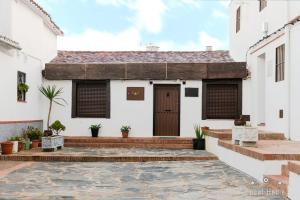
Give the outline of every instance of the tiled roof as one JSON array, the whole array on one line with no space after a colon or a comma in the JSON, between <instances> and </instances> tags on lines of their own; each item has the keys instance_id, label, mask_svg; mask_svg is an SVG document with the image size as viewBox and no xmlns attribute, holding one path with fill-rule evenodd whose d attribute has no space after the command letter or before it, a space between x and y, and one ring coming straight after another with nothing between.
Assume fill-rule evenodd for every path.
<instances>
[{"instance_id":1,"label":"tiled roof","mask_svg":"<svg viewBox=\"0 0 300 200\"><path fill-rule=\"evenodd\" d=\"M46 23L49 27L51 29L58 35L63 35L63 32L59 27L52 19L49 13L44 10L35 0L23 0L23 2L29 6L30 6L38 12L39 12L40 16L44 19Z\"/></svg>"},{"instance_id":2,"label":"tiled roof","mask_svg":"<svg viewBox=\"0 0 300 200\"><path fill-rule=\"evenodd\" d=\"M83 51L59 51L57 57L50 62L52 64L76 64L107 63L222 63L235 62L230 56L228 51L171 51L114 51L103 51L99 52Z\"/></svg>"}]
</instances>

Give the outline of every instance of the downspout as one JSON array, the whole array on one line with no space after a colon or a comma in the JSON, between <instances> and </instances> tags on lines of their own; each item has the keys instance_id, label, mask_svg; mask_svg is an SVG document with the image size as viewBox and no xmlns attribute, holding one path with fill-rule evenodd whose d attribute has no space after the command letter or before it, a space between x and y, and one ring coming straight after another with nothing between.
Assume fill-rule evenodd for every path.
<instances>
[{"instance_id":1,"label":"downspout","mask_svg":"<svg viewBox=\"0 0 300 200\"><path fill-rule=\"evenodd\" d=\"M291 69L291 64L290 43L290 34L291 26L289 23L285 28L285 47L286 65L287 75L288 93L288 103L287 107L288 111L288 135L287 133L288 140L291 140L291 124L292 126L291 119L291 74L292 76ZM290 16L289 1L286 1L286 12L287 22L290 21Z\"/></svg>"}]
</instances>

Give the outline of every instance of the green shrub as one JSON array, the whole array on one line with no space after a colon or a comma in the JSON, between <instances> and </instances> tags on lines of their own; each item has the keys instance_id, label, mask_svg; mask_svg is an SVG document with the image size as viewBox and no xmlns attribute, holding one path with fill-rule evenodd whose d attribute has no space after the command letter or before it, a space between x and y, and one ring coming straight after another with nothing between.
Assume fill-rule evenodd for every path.
<instances>
[{"instance_id":1,"label":"green shrub","mask_svg":"<svg viewBox=\"0 0 300 200\"><path fill-rule=\"evenodd\" d=\"M131 129L131 127L129 126L122 126L121 128L121 132L128 132L129 133Z\"/></svg>"},{"instance_id":2,"label":"green shrub","mask_svg":"<svg viewBox=\"0 0 300 200\"><path fill-rule=\"evenodd\" d=\"M96 125L92 125L91 124L90 129L99 129L103 126L100 124L94 124Z\"/></svg>"},{"instance_id":3,"label":"green shrub","mask_svg":"<svg viewBox=\"0 0 300 200\"><path fill-rule=\"evenodd\" d=\"M195 133L197 139L203 139L204 138L204 134L203 133L200 125L194 125L194 129Z\"/></svg>"},{"instance_id":4,"label":"green shrub","mask_svg":"<svg viewBox=\"0 0 300 200\"><path fill-rule=\"evenodd\" d=\"M29 89L29 86L25 83L21 83L19 84L18 85L18 89L20 92L24 92L27 93Z\"/></svg>"},{"instance_id":5,"label":"green shrub","mask_svg":"<svg viewBox=\"0 0 300 200\"><path fill-rule=\"evenodd\" d=\"M25 132L25 133L27 136L31 141L34 140L40 140L42 136L42 132L37 128L36 128L29 126Z\"/></svg>"},{"instance_id":6,"label":"green shrub","mask_svg":"<svg viewBox=\"0 0 300 200\"><path fill-rule=\"evenodd\" d=\"M53 123L52 123L50 127L49 126L50 130L55 131L53 132L57 135L59 135L60 132L65 131L66 127L58 120L57 120Z\"/></svg>"}]
</instances>

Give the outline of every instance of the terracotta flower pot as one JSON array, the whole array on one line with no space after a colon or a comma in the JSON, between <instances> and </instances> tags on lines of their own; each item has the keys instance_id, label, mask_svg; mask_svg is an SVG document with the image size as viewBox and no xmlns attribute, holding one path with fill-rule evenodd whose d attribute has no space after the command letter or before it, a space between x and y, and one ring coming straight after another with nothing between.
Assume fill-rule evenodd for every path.
<instances>
[{"instance_id":1,"label":"terracotta flower pot","mask_svg":"<svg viewBox=\"0 0 300 200\"><path fill-rule=\"evenodd\" d=\"M122 132L122 137L124 138L128 138L129 132Z\"/></svg>"},{"instance_id":2,"label":"terracotta flower pot","mask_svg":"<svg viewBox=\"0 0 300 200\"><path fill-rule=\"evenodd\" d=\"M39 146L39 142L40 144L39 140L32 140L31 148L38 148Z\"/></svg>"},{"instance_id":3,"label":"terracotta flower pot","mask_svg":"<svg viewBox=\"0 0 300 200\"><path fill-rule=\"evenodd\" d=\"M18 144L18 152L22 151L23 149L24 151L24 143L21 141L19 141Z\"/></svg>"},{"instance_id":4,"label":"terracotta flower pot","mask_svg":"<svg viewBox=\"0 0 300 200\"><path fill-rule=\"evenodd\" d=\"M2 154L4 155L8 155L13 153L13 143L11 142L5 142L1 143Z\"/></svg>"}]
</instances>

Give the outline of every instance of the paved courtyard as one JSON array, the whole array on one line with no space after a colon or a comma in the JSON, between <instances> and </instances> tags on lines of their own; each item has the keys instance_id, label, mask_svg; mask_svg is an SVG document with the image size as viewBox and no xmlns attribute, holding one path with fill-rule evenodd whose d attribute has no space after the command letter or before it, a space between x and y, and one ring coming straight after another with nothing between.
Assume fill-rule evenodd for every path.
<instances>
[{"instance_id":1,"label":"paved courtyard","mask_svg":"<svg viewBox=\"0 0 300 200\"><path fill-rule=\"evenodd\" d=\"M269 196L262 196L263 187L244 174L226 165L220 161L196 161L192 162L156 162L134 163L103 162L93 163L34 163L30 166L19 169L0 179L0 199L36 199L40 200L47 199L99 199L103 200L120 199L129 200L136 199L161 199L180 200L187 199L192 200L196 199L217 200L260 200L269 199L275 200L284 198Z\"/></svg>"}]
</instances>

